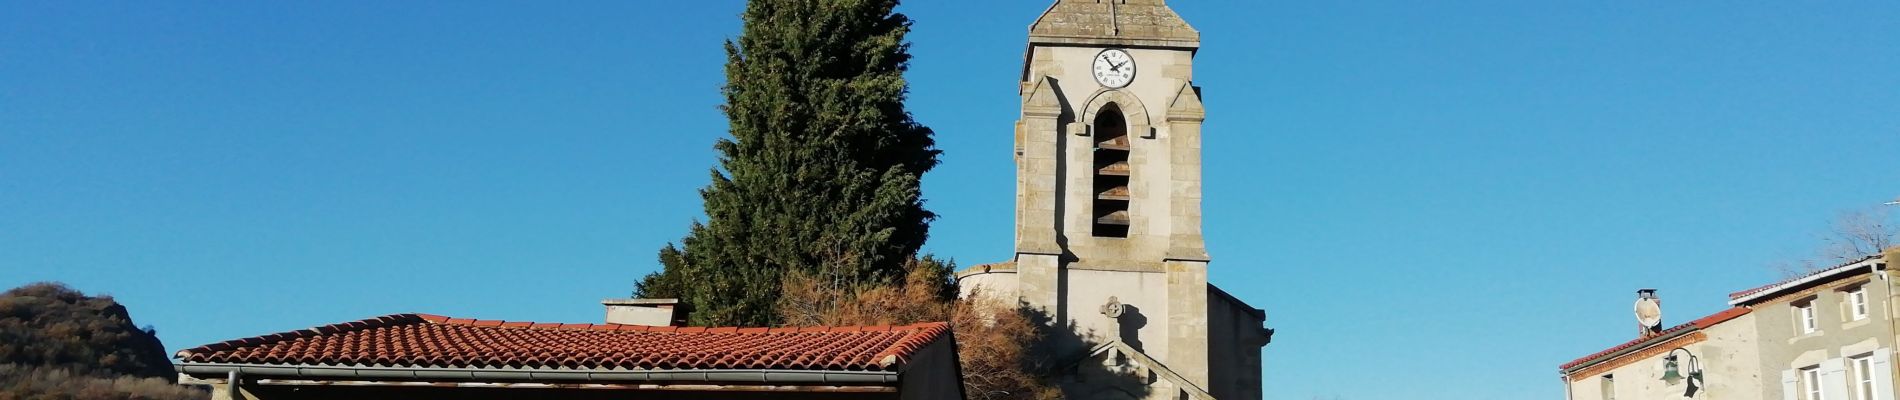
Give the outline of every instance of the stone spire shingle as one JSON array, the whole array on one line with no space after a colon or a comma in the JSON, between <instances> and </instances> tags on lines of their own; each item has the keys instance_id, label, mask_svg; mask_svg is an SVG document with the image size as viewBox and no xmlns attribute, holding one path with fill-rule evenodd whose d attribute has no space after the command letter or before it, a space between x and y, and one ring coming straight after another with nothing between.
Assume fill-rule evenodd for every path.
<instances>
[{"instance_id":1,"label":"stone spire shingle","mask_svg":"<svg viewBox=\"0 0 1900 400\"><path fill-rule=\"evenodd\" d=\"M1069 44L1147 46L1186 48L1199 48L1199 33L1161 0L1057 0L1030 28L1031 44Z\"/></svg>"}]
</instances>

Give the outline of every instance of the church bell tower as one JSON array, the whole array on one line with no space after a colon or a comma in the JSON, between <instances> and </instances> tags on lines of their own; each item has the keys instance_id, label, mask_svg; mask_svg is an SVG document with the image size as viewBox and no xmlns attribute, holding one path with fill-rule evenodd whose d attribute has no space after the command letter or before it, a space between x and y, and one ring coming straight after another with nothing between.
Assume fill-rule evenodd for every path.
<instances>
[{"instance_id":1,"label":"church bell tower","mask_svg":"<svg viewBox=\"0 0 1900 400\"><path fill-rule=\"evenodd\" d=\"M1206 262L1208 258L1201 236L1200 143L1204 111L1192 77L1194 56L1199 46L1199 34L1160 0L1061 0L1032 25L1021 85L1023 109L1016 136L1018 186L1016 247L1019 254L1071 254L1083 265L1157 269L1167 260Z\"/></svg>"},{"instance_id":2,"label":"church bell tower","mask_svg":"<svg viewBox=\"0 0 1900 400\"><path fill-rule=\"evenodd\" d=\"M1137 398L1259 397L1259 350L1271 332L1262 328L1264 313L1207 284L1209 258L1202 235L1202 123L1206 114L1192 73L1201 35L1162 0L1057 0L1031 27L1020 82L1022 113L1015 127L1015 160L1017 165L1015 253L1013 262L982 266L958 274L963 287L985 286L989 292L1013 293L1021 303L1070 326L1076 340L1051 346L1081 356L1135 359L1159 386L1143 389L1167 395L1127 395ZM1092 397L1088 383L1065 388Z\"/></svg>"}]
</instances>

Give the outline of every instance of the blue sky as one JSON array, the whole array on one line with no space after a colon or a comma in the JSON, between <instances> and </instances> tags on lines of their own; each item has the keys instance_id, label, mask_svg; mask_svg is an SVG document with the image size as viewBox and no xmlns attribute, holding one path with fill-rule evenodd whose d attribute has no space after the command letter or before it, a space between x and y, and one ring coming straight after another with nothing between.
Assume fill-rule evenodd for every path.
<instances>
[{"instance_id":1,"label":"blue sky","mask_svg":"<svg viewBox=\"0 0 1900 400\"><path fill-rule=\"evenodd\" d=\"M1175 7L1205 35L1196 76L1207 101L1206 209L1213 282L1266 311L1279 333L1265 355L1269 399L1519 399L1561 397L1555 365L1632 337L1633 289L1660 287L1671 325L1722 309L1725 293L1777 279L1772 262L1809 256L1837 211L1889 201L1900 190L1900 7L1878 2L1655 3L1176 1ZM601 298L625 296L636 278L657 267L653 254L693 220L725 121L718 111L723 39L737 34L740 2L572 2L557 5L497 2L204 3L200 2L8 2L0 14L0 287L51 279L119 298L171 348L399 312L558 322L596 322ZM1040 1L914 1L902 9L916 19L910 110L937 132L945 163L925 179L929 206L939 214L928 249L966 265L1009 257L1013 179L1009 153L1025 27L1047 3Z\"/></svg>"}]
</instances>

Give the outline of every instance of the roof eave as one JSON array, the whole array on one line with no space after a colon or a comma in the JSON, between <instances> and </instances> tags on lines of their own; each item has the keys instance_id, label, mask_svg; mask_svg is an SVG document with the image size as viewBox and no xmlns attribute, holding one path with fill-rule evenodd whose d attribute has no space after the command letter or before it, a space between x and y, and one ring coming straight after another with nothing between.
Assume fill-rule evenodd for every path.
<instances>
[{"instance_id":1,"label":"roof eave","mask_svg":"<svg viewBox=\"0 0 1900 400\"><path fill-rule=\"evenodd\" d=\"M1862 267L1879 267L1884 266L1883 258L1877 256L1872 256L1856 262L1846 264L1832 269L1778 285L1730 300L1728 304L1732 306L1739 306L1786 292L1787 290L1819 282L1833 279L1858 270Z\"/></svg>"},{"instance_id":2,"label":"roof eave","mask_svg":"<svg viewBox=\"0 0 1900 400\"><path fill-rule=\"evenodd\" d=\"M1209 283L1210 292L1225 300L1243 310L1255 318L1264 322L1266 317L1264 310L1252 306L1245 301L1220 288L1216 285Z\"/></svg>"},{"instance_id":3,"label":"roof eave","mask_svg":"<svg viewBox=\"0 0 1900 400\"><path fill-rule=\"evenodd\" d=\"M1601 363L1616 359L1627 354L1652 347L1692 332L1700 331L1701 327L1692 327L1687 329L1679 329L1672 332L1667 332L1644 340L1637 345L1596 357L1561 370L1565 376Z\"/></svg>"}]
</instances>

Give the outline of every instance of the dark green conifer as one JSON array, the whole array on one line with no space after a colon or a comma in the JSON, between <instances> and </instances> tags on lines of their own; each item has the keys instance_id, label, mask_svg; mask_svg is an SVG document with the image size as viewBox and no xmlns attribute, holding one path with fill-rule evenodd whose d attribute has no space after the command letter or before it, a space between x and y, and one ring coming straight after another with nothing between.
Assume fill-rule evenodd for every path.
<instances>
[{"instance_id":1,"label":"dark green conifer","mask_svg":"<svg viewBox=\"0 0 1900 400\"><path fill-rule=\"evenodd\" d=\"M712 182L701 191L708 220L693 225L678 247L670 244L658 254L664 269L636 284L636 297L679 297L694 308L690 322L697 325L772 325L782 276L793 269L807 271L845 286L902 279L904 265L927 239L927 224L935 215L923 208L919 178L938 163L931 130L914 121L905 108L909 18L894 11L897 0L752 0L743 13L743 31L736 42L728 40L724 112L729 119L731 138L716 142L720 166L711 173Z\"/></svg>"}]
</instances>

